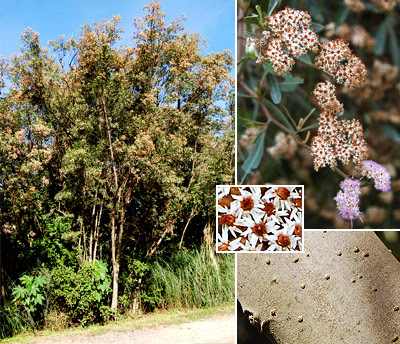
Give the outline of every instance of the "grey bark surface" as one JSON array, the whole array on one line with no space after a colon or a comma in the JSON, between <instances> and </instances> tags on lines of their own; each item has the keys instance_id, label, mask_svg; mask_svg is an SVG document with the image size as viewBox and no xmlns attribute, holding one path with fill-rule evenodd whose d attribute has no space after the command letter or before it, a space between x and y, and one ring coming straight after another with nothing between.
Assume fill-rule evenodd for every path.
<instances>
[{"instance_id":1,"label":"grey bark surface","mask_svg":"<svg viewBox=\"0 0 400 344\"><path fill-rule=\"evenodd\" d=\"M266 336L271 337L279 344L330 344L334 343L349 344L380 344L400 342L400 311L394 309L400 306L400 264L392 254L373 232L305 232L305 253L251 254L237 254L237 296L245 313L254 326L258 327Z\"/></svg>"}]
</instances>

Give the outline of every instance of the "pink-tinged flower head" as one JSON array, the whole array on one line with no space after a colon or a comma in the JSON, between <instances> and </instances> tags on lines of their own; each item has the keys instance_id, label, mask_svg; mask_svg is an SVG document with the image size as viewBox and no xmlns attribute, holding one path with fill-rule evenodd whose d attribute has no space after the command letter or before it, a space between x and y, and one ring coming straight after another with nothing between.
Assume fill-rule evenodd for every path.
<instances>
[{"instance_id":1,"label":"pink-tinged flower head","mask_svg":"<svg viewBox=\"0 0 400 344\"><path fill-rule=\"evenodd\" d=\"M359 196L361 192L360 187L361 181L356 179L347 178L340 183L341 190L334 199L337 203L337 207L339 211L341 217L344 219L353 221L361 216L361 213L359 209Z\"/></svg>"},{"instance_id":2,"label":"pink-tinged flower head","mask_svg":"<svg viewBox=\"0 0 400 344\"><path fill-rule=\"evenodd\" d=\"M374 179L376 189L386 192L391 189L391 178L385 167L371 160L366 160L362 162L361 169L361 174L371 179Z\"/></svg>"}]
</instances>

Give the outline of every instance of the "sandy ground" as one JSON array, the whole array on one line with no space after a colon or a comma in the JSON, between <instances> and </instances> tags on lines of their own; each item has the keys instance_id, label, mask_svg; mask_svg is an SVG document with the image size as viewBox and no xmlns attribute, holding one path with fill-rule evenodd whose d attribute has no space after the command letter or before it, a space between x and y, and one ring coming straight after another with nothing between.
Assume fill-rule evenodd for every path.
<instances>
[{"instance_id":1,"label":"sandy ground","mask_svg":"<svg viewBox=\"0 0 400 344\"><path fill-rule=\"evenodd\" d=\"M217 315L206 319L174 325L163 325L153 328L132 331L126 330L105 332L105 334L97 335L72 334L48 337L46 338L36 338L28 342L31 344L48 344L52 343L59 344L138 344L235 344L235 316L230 314L228 315Z\"/></svg>"}]
</instances>

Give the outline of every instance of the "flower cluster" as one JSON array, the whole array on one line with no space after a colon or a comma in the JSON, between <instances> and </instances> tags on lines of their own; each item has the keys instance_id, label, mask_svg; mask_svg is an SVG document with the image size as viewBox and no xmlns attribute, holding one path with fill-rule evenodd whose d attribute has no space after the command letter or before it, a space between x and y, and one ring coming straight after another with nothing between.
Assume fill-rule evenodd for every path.
<instances>
[{"instance_id":1,"label":"flower cluster","mask_svg":"<svg viewBox=\"0 0 400 344\"><path fill-rule=\"evenodd\" d=\"M319 119L318 135L313 138L311 144L311 153L314 158L314 168L317 172L321 167L328 165L333 168L337 166L336 158L344 164L348 164L351 158L359 166L368 156L368 151L366 143L363 136L363 132L361 124L355 119L351 120L338 120L334 114L326 112L321 112Z\"/></svg>"},{"instance_id":2,"label":"flower cluster","mask_svg":"<svg viewBox=\"0 0 400 344\"><path fill-rule=\"evenodd\" d=\"M340 183L341 190L334 199L337 203L337 207L339 211L342 218L353 221L354 220L361 217L361 213L358 204L359 204L360 186L361 182L357 179L347 178Z\"/></svg>"},{"instance_id":3,"label":"flower cluster","mask_svg":"<svg viewBox=\"0 0 400 344\"><path fill-rule=\"evenodd\" d=\"M267 18L268 25L271 31L267 31L263 32L264 37L261 41L264 46L270 37L271 37L264 52L265 57L270 60L271 64L274 68L276 73L281 75L291 70L295 60L291 56L297 57L305 54L309 51L317 51L319 46L318 37L313 30L310 29L311 21L311 16L306 12L293 9L286 7L286 8ZM260 58L259 63L265 60Z\"/></svg>"},{"instance_id":4,"label":"flower cluster","mask_svg":"<svg viewBox=\"0 0 400 344\"><path fill-rule=\"evenodd\" d=\"M286 159L288 159L292 158L295 153L297 148L297 144L295 140L291 135L287 134L287 135L284 133L280 131L275 136L275 145L266 149L266 150L271 156L275 158L279 157L283 155Z\"/></svg>"},{"instance_id":5,"label":"flower cluster","mask_svg":"<svg viewBox=\"0 0 400 344\"><path fill-rule=\"evenodd\" d=\"M218 207L218 222L219 228L217 232L217 251L285 251L302 250L302 189L294 186L249 187L217 186Z\"/></svg>"},{"instance_id":6,"label":"flower cluster","mask_svg":"<svg viewBox=\"0 0 400 344\"><path fill-rule=\"evenodd\" d=\"M317 99L318 104L320 105L323 111L328 113L337 114L343 112L343 106L337 99L335 95L335 86L328 81L322 82L317 84L313 92L314 95Z\"/></svg>"},{"instance_id":7,"label":"flower cluster","mask_svg":"<svg viewBox=\"0 0 400 344\"><path fill-rule=\"evenodd\" d=\"M362 161L361 170L362 175L374 180L376 189L386 192L390 190L391 186L391 178L385 167L373 161L369 160Z\"/></svg>"},{"instance_id":8,"label":"flower cluster","mask_svg":"<svg viewBox=\"0 0 400 344\"><path fill-rule=\"evenodd\" d=\"M349 88L360 87L364 81L367 74L366 68L361 59L352 54L352 50L348 46L341 38L336 40L327 42L321 46L321 50L315 59L314 62L317 67L330 74L335 78L338 83L343 84Z\"/></svg>"}]
</instances>

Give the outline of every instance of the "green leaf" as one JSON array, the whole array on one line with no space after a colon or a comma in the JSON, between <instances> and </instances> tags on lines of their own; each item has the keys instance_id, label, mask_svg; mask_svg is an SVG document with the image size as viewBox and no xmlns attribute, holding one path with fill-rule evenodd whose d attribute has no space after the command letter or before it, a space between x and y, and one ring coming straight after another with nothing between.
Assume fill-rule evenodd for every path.
<instances>
[{"instance_id":1,"label":"green leaf","mask_svg":"<svg viewBox=\"0 0 400 344\"><path fill-rule=\"evenodd\" d=\"M393 141L397 143L400 143L400 133L394 126L384 123L386 124L380 124L379 126L384 135L391 139Z\"/></svg>"},{"instance_id":2,"label":"green leaf","mask_svg":"<svg viewBox=\"0 0 400 344\"><path fill-rule=\"evenodd\" d=\"M376 34L375 39L375 45L374 50L375 54L380 55L384 52L385 48L386 39L387 35L387 24L385 20L380 26Z\"/></svg>"},{"instance_id":3,"label":"green leaf","mask_svg":"<svg viewBox=\"0 0 400 344\"><path fill-rule=\"evenodd\" d=\"M245 50L245 54L247 57L252 59L255 60L257 59L256 53L255 49L254 44L250 44L252 45L246 45Z\"/></svg>"},{"instance_id":4,"label":"green leaf","mask_svg":"<svg viewBox=\"0 0 400 344\"><path fill-rule=\"evenodd\" d=\"M264 101L269 109L273 111L281 120L281 121L286 127L295 129L294 128L290 122L280 109L270 101L268 99L264 99Z\"/></svg>"},{"instance_id":5,"label":"green leaf","mask_svg":"<svg viewBox=\"0 0 400 344\"><path fill-rule=\"evenodd\" d=\"M250 15L252 16L248 16L244 18L244 21L248 24L254 24L258 25L259 23L259 16L255 14Z\"/></svg>"},{"instance_id":6,"label":"green leaf","mask_svg":"<svg viewBox=\"0 0 400 344\"><path fill-rule=\"evenodd\" d=\"M303 121L304 125L313 114L316 110L316 108L314 108L311 110L310 111L304 119Z\"/></svg>"},{"instance_id":7,"label":"green leaf","mask_svg":"<svg viewBox=\"0 0 400 344\"><path fill-rule=\"evenodd\" d=\"M261 7L259 5L255 5L257 6L255 7L259 17L259 20L260 24L264 22L264 15L263 15Z\"/></svg>"},{"instance_id":8,"label":"green leaf","mask_svg":"<svg viewBox=\"0 0 400 344\"><path fill-rule=\"evenodd\" d=\"M282 83L279 84L280 90L283 92L293 92L297 85L302 84L304 81L304 79L295 77L296 78L289 78L285 79Z\"/></svg>"},{"instance_id":9,"label":"green leaf","mask_svg":"<svg viewBox=\"0 0 400 344\"><path fill-rule=\"evenodd\" d=\"M271 15L275 9L279 2L279 0L270 0L268 4L267 17L271 16Z\"/></svg>"},{"instance_id":10,"label":"green leaf","mask_svg":"<svg viewBox=\"0 0 400 344\"><path fill-rule=\"evenodd\" d=\"M304 62L308 64L312 64L312 62L308 54L304 54L300 56L297 58Z\"/></svg>"},{"instance_id":11,"label":"green leaf","mask_svg":"<svg viewBox=\"0 0 400 344\"><path fill-rule=\"evenodd\" d=\"M303 128L298 132L303 132L311 129L316 128L319 126L319 123L314 123L314 124Z\"/></svg>"},{"instance_id":12,"label":"green leaf","mask_svg":"<svg viewBox=\"0 0 400 344\"><path fill-rule=\"evenodd\" d=\"M267 78L267 82L270 88L270 93L272 101L276 104L279 104L281 101L281 94L279 86L276 78L274 74L268 73Z\"/></svg>"},{"instance_id":13,"label":"green leaf","mask_svg":"<svg viewBox=\"0 0 400 344\"><path fill-rule=\"evenodd\" d=\"M315 32L320 32L324 30L325 28L325 26L321 24L314 22L312 22L310 26L310 28L315 30Z\"/></svg>"},{"instance_id":14,"label":"green leaf","mask_svg":"<svg viewBox=\"0 0 400 344\"><path fill-rule=\"evenodd\" d=\"M343 6L340 11L339 11L337 16L334 22L335 22L335 25L338 26L342 25L345 21L350 13L350 11L348 7L347 6Z\"/></svg>"},{"instance_id":15,"label":"green leaf","mask_svg":"<svg viewBox=\"0 0 400 344\"><path fill-rule=\"evenodd\" d=\"M398 40L395 31L393 27L393 23L394 22L390 21L389 30L389 43L390 53L392 60L393 64L396 66L400 66L400 56Z\"/></svg>"},{"instance_id":16,"label":"green leaf","mask_svg":"<svg viewBox=\"0 0 400 344\"><path fill-rule=\"evenodd\" d=\"M265 135L266 131L264 129L259 136L252 151L250 153L244 162L242 168L246 174L246 175L250 173L252 170L257 168L260 162L264 152L264 143Z\"/></svg>"}]
</instances>

